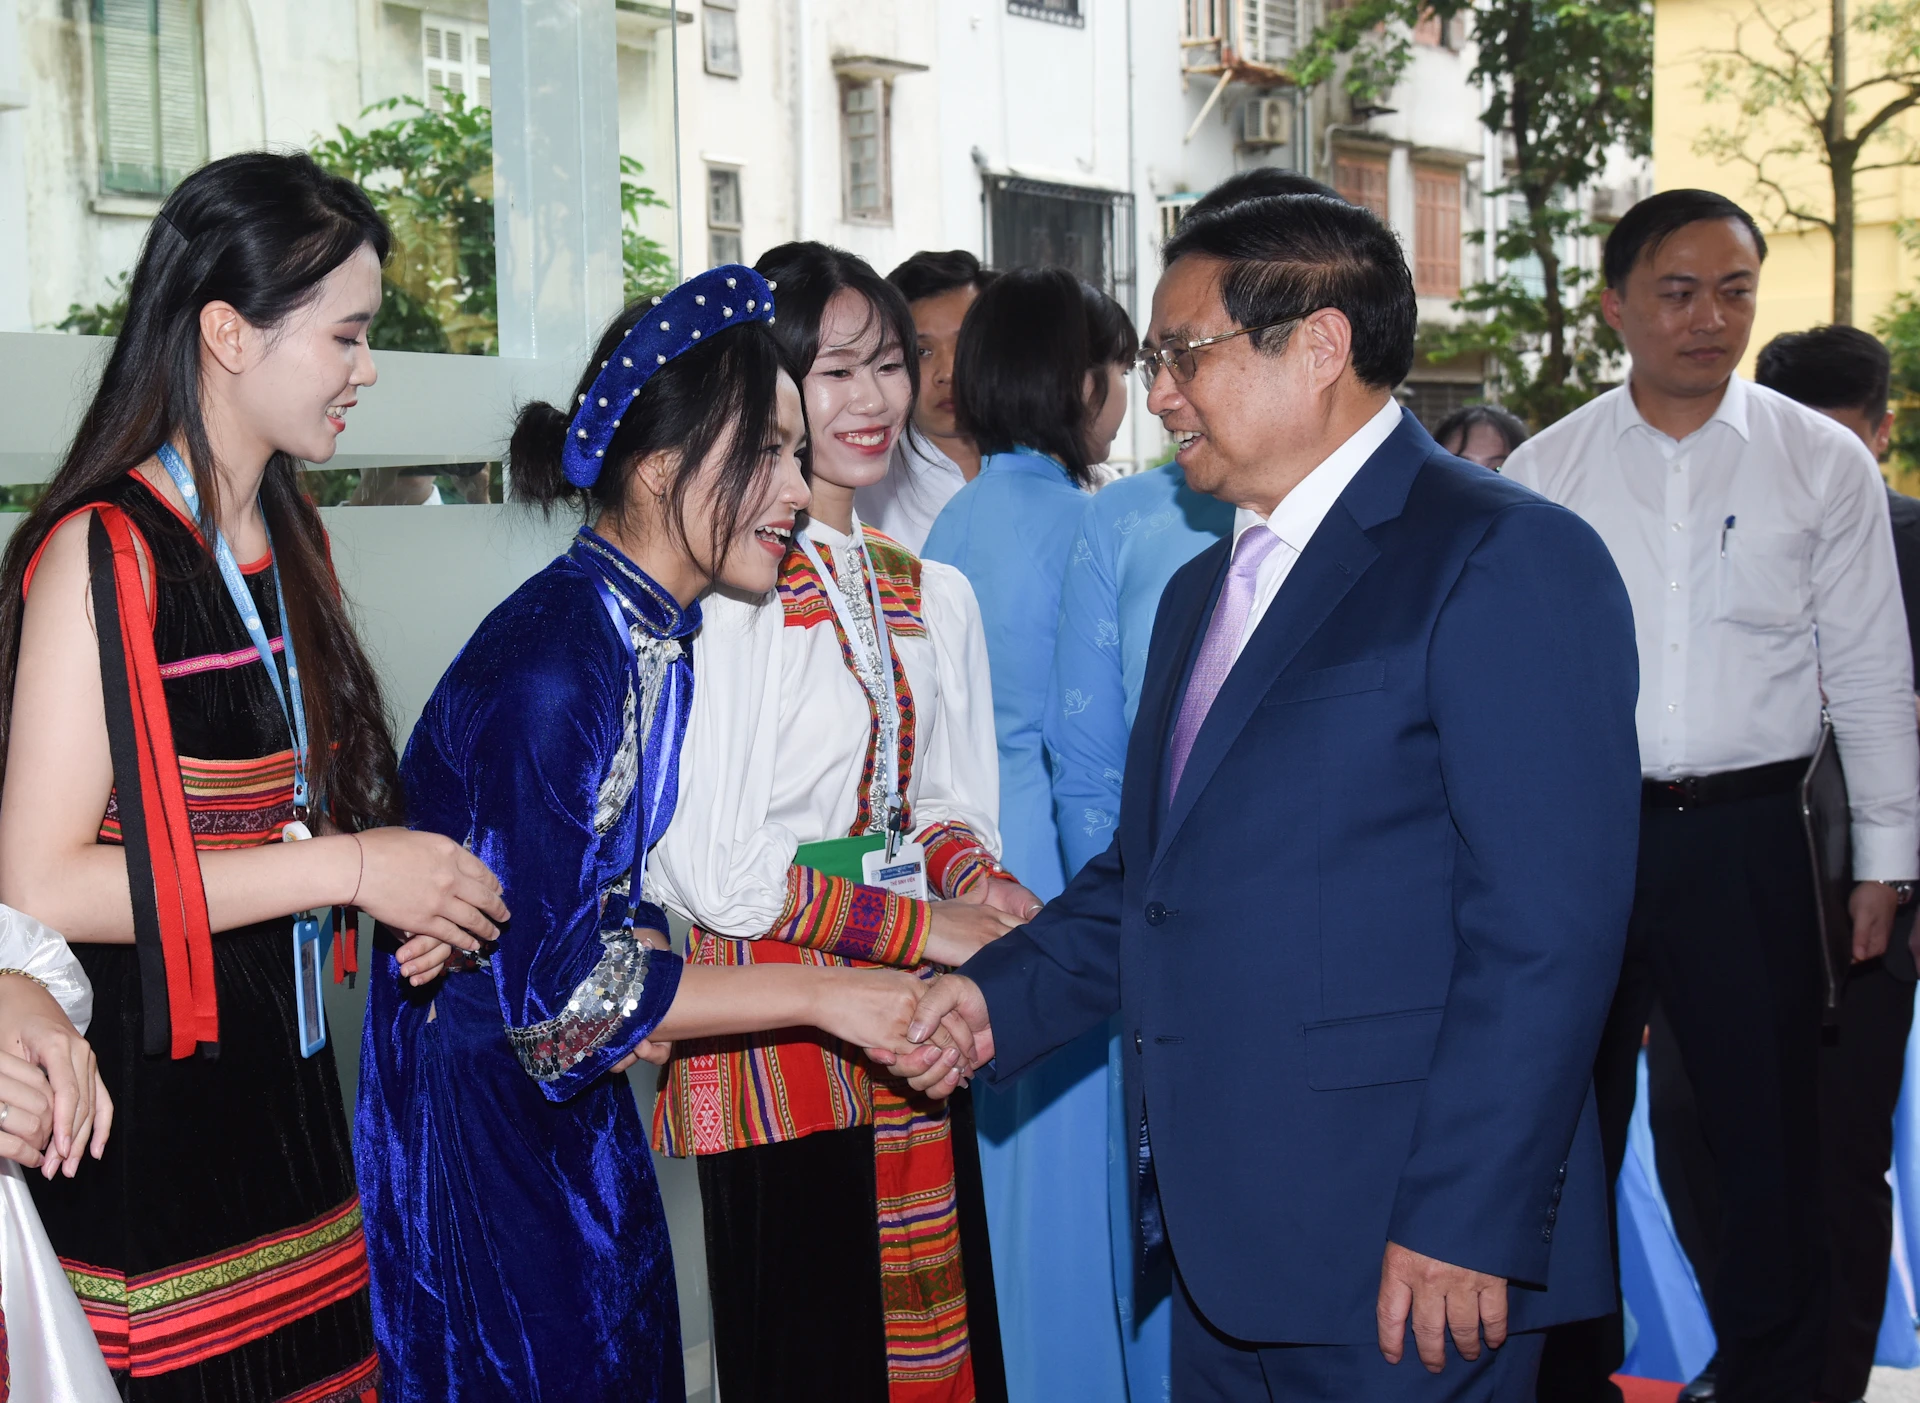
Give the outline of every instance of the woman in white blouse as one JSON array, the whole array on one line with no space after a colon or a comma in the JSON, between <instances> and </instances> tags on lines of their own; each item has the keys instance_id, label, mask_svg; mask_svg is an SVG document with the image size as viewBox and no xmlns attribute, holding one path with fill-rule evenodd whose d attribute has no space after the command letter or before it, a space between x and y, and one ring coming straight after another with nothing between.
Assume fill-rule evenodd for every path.
<instances>
[{"instance_id":1,"label":"woman in white blouse","mask_svg":"<svg viewBox=\"0 0 1920 1403\"><path fill-rule=\"evenodd\" d=\"M710 597L693 657L698 686L683 753L678 813L656 853L650 895L693 919L692 963L957 965L1039 905L998 863L996 747L984 636L972 590L956 569L923 562L856 518L853 492L884 474L916 393L913 322L902 297L858 257L809 242L771 250L755 267L778 289L778 323L808 410L813 504L771 595L749 600ZM699 1158L721 1393L762 1403L819 1398L886 1403L891 1385L946 1403L1004 1398L973 1130L964 1097L954 1113L918 1098L816 1029L678 1045L655 1108L655 1149Z\"/></svg>"},{"instance_id":2,"label":"woman in white blouse","mask_svg":"<svg viewBox=\"0 0 1920 1403\"><path fill-rule=\"evenodd\" d=\"M46 1236L24 1179L23 1167L72 1176L88 1153L98 1160L111 1127L112 1106L83 1036L92 1012L91 984L64 939L34 918L0 904L0 1397L73 1403L117 1403L118 1395L89 1323Z\"/></svg>"}]
</instances>

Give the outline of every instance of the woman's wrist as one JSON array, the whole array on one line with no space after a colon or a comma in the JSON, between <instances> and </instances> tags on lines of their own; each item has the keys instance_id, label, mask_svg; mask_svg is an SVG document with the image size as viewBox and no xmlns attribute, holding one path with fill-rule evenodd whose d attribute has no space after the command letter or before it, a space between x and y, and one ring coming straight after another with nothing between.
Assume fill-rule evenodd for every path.
<instances>
[{"instance_id":1,"label":"woman's wrist","mask_svg":"<svg viewBox=\"0 0 1920 1403\"><path fill-rule=\"evenodd\" d=\"M364 848L358 834L343 834L311 841L329 846L327 889L330 897L320 904L330 906L354 905L364 879Z\"/></svg>"}]
</instances>

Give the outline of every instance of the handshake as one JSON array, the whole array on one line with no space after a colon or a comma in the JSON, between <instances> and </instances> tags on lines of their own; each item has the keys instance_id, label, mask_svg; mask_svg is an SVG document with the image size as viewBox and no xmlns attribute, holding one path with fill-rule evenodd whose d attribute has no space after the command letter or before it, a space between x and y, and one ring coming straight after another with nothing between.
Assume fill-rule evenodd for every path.
<instances>
[{"instance_id":1,"label":"handshake","mask_svg":"<svg viewBox=\"0 0 1920 1403\"><path fill-rule=\"evenodd\" d=\"M862 1049L876 1066L928 1096L942 1100L969 1083L975 1071L993 1057L993 1044L984 999L975 982L961 975L945 974L924 979L899 970L823 968L812 971L824 982L816 997L819 1028Z\"/></svg>"}]
</instances>

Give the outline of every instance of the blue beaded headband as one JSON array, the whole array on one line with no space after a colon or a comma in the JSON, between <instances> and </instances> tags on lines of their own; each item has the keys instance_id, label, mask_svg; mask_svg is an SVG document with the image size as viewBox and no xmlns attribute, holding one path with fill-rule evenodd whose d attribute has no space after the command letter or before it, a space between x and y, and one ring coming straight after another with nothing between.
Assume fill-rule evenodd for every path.
<instances>
[{"instance_id":1,"label":"blue beaded headband","mask_svg":"<svg viewBox=\"0 0 1920 1403\"><path fill-rule=\"evenodd\" d=\"M632 327L602 366L589 391L579 398L569 429L563 460L565 476L575 487L590 487L597 479L603 466L605 453L620 425L623 413L657 369L712 335L751 321L774 322L773 286L751 268L738 264L720 266L691 278L662 297L653 298L653 308Z\"/></svg>"}]
</instances>

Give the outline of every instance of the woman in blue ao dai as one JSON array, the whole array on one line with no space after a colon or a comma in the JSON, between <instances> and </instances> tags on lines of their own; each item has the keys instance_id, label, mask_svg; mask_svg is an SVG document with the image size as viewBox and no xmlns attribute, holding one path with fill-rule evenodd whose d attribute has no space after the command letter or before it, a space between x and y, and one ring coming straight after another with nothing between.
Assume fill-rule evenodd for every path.
<instances>
[{"instance_id":1,"label":"woman in blue ao dai","mask_svg":"<svg viewBox=\"0 0 1920 1403\"><path fill-rule=\"evenodd\" d=\"M806 428L799 394L764 323L772 319L771 291L749 268L707 272L652 305L630 307L607 332L567 412L536 404L523 411L510 449L515 496L539 505L580 504L596 513L565 554L519 589L480 626L432 695L402 763L412 823L462 841L498 875L511 917L484 958L418 986L390 959L372 980L355 1147L367 1217L376 1331L391 1398L641 1403L685 1397L670 1244L643 1129L623 1071L639 1057L663 1061L669 1040L813 1024L862 1046L902 1049L919 984L904 972L813 969L686 969L667 947L665 914L646 898L645 855L672 818L693 684L688 643L700 624L699 595L715 585L756 593L769 589L808 491L799 469Z\"/></svg>"},{"instance_id":2,"label":"woman in blue ao dai","mask_svg":"<svg viewBox=\"0 0 1920 1403\"><path fill-rule=\"evenodd\" d=\"M1134 329L1117 303L1062 269L1005 272L978 297L963 324L954 363L960 423L985 454L979 475L948 502L927 537L925 557L958 567L978 595L989 660L999 767L1003 861L1045 901L1059 895L1066 881L1042 737L1064 574L1096 465L1106 460L1126 406L1124 371L1137 349ZM1108 1228L1108 1030L1103 1028L1054 1053L1044 1068L1010 1087L976 1091L977 1122L1011 1403L1043 1403L1056 1398L1124 1399L1127 1391Z\"/></svg>"}]
</instances>

